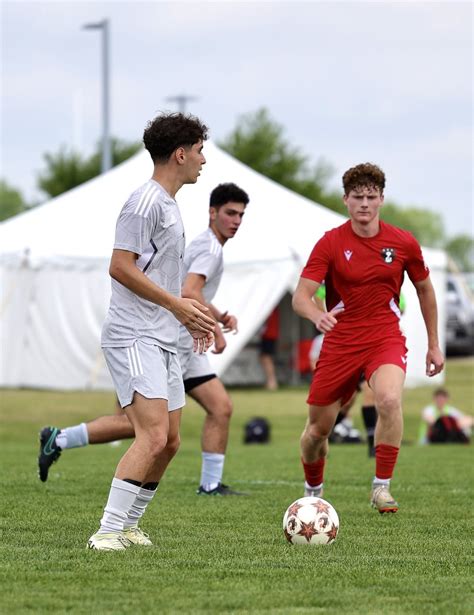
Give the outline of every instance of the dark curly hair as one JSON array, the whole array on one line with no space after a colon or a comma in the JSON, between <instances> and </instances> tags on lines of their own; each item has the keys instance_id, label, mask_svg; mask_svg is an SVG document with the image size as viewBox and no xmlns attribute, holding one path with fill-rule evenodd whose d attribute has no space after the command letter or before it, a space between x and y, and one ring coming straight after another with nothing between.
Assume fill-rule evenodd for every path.
<instances>
[{"instance_id":1,"label":"dark curly hair","mask_svg":"<svg viewBox=\"0 0 474 615\"><path fill-rule=\"evenodd\" d=\"M230 202L241 203L247 205L249 201L249 198L246 192L233 183L222 183L212 190L210 197L210 207L214 207L217 208Z\"/></svg>"},{"instance_id":2,"label":"dark curly hair","mask_svg":"<svg viewBox=\"0 0 474 615\"><path fill-rule=\"evenodd\" d=\"M181 113L163 113L147 123L143 136L143 143L150 154L153 162L160 162L165 163L176 149L180 147L191 147L201 140L204 141L208 138L208 128L196 117L192 115L185 115Z\"/></svg>"},{"instance_id":3,"label":"dark curly hair","mask_svg":"<svg viewBox=\"0 0 474 615\"><path fill-rule=\"evenodd\" d=\"M351 168L345 172L342 178L344 193L347 197L351 190L356 190L364 187L371 188L378 188L382 196L385 186L385 175L381 168L374 164L370 163L363 163Z\"/></svg>"}]
</instances>

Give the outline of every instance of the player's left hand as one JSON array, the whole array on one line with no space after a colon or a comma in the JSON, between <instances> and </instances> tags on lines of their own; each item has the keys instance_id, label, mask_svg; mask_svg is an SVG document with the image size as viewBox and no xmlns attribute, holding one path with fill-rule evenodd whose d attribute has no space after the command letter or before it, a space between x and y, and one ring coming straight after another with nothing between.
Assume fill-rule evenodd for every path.
<instances>
[{"instance_id":1,"label":"player's left hand","mask_svg":"<svg viewBox=\"0 0 474 615\"><path fill-rule=\"evenodd\" d=\"M237 318L234 316L225 312L221 316L220 322L223 324L223 331L227 333L228 332L233 332L235 335L238 331Z\"/></svg>"},{"instance_id":2,"label":"player's left hand","mask_svg":"<svg viewBox=\"0 0 474 615\"><path fill-rule=\"evenodd\" d=\"M191 332L193 339L193 351L201 354L207 351L214 342L214 334L211 332L206 332L204 335L203 332Z\"/></svg>"},{"instance_id":3,"label":"player's left hand","mask_svg":"<svg viewBox=\"0 0 474 615\"><path fill-rule=\"evenodd\" d=\"M220 329L219 325L216 325L215 333L214 334L215 338L214 343L214 348L210 351L214 354L221 354L225 350L227 343L221 329Z\"/></svg>"},{"instance_id":4,"label":"player's left hand","mask_svg":"<svg viewBox=\"0 0 474 615\"><path fill-rule=\"evenodd\" d=\"M430 377L434 376L442 371L444 366L444 357L439 347L435 347L433 348L429 348L426 357L426 375Z\"/></svg>"}]
</instances>

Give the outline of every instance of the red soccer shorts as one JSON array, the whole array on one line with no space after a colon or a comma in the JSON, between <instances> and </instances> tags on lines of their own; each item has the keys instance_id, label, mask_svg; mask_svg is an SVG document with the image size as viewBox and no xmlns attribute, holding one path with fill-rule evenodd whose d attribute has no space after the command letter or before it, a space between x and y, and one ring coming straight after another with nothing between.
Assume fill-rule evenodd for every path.
<instances>
[{"instance_id":1,"label":"red soccer shorts","mask_svg":"<svg viewBox=\"0 0 474 615\"><path fill-rule=\"evenodd\" d=\"M382 365L389 364L397 365L406 373L407 353L406 345L403 337L386 340L381 344L355 349L349 347L345 353L325 351L324 344L311 383L307 403L316 406L328 406L340 400L342 405L346 404L355 392L362 372L368 382L376 369Z\"/></svg>"}]
</instances>

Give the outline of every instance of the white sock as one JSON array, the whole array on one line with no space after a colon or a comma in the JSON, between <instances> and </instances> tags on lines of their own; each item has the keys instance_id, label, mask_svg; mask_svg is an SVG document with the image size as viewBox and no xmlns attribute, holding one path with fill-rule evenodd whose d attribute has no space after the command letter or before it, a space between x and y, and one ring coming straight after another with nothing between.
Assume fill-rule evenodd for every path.
<instances>
[{"instance_id":1,"label":"white sock","mask_svg":"<svg viewBox=\"0 0 474 615\"><path fill-rule=\"evenodd\" d=\"M225 454L202 452L202 460L201 479L200 483L203 488L208 491L217 487L222 480L223 471L225 458Z\"/></svg>"},{"instance_id":2,"label":"white sock","mask_svg":"<svg viewBox=\"0 0 474 615\"><path fill-rule=\"evenodd\" d=\"M104 513L100 523L99 533L121 532L128 517L128 513L133 505L140 490L140 487L120 479L114 478L112 482L107 503L104 509Z\"/></svg>"},{"instance_id":3,"label":"white sock","mask_svg":"<svg viewBox=\"0 0 474 615\"><path fill-rule=\"evenodd\" d=\"M317 490L322 489L323 485L323 483L320 484L316 486L313 486L308 483L305 480L305 489L313 490Z\"/></svg>"},{"instance_id":4,"label":"white sock","mask_svg":"<svg viewBox=\"0 0 474 615\"><path fill-rule=\"evenodd\" d=\"M378 478L375 476L373 480L373 487L380 486L387 486L387 488L390 484L390 480L392 479L382 479Z\"/></svg>"},{"instance_id":5,"label":"white sock","mask_svg":"<svg viewBox=\"0 0 474 615\"><path fill-rule=\"evenodd\" d=\"M63 449L87 446L89 443L89 439L86 423L82 423L79 425L66 428L60 431L55 440L56 445Z\"/></svg>"},{"instance_id":6,"label":"white sock","mask_svg":"<svg viewBox=\"0 0 474 615\"><path fill-rule=\"evenodd\" d=\"M128 512L128 516L124 524L124 528L137 527L139 522L145 511L148 505L156 494L157 489L151 490L140 487L134 502Z\"/></svg>"}]
</instances>

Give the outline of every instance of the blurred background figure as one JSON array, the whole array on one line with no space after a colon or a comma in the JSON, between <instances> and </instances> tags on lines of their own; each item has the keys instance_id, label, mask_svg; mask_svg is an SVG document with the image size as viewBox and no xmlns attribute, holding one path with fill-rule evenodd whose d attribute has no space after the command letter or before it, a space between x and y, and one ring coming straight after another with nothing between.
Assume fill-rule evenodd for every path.
<instances>
[{"instance_id":1,"label":"blurred background figure","mask_svg":"<svg viewBox=\"0 0 474 615\"><path fill-rule=\"evenodd\" d=\"M279 309L277 305L274 309L266 321L261 334L259 359L265 375L265 388L268 390L274 390L278 389L278 384L275 367L274 358L276 354L277 343L279 335Z\"/></svg>"},{"instance_id":2,"label":"blurred background figure","mask_svg":"<svg viewBox=\"0 0 474 615\"><path fill-rule=\"evenodd\" d=\"M420 426L419 439L419 444L423 444L448 442L469 443L471 434L474 423L474 417L464 414L456 408L448 404L449 394L447 390L441 388L436 390L433 395L433 403L425 407L422 412L422 422Z\"/></svg>"},{"instance_id":3,"label":"blurred background figure","mask_svg":"<svg viewBox=\"0 0 474 615\"><path fill-rule=\"evenodd\" d=\"M447 274L447 279L446 308L447 312L446 333L446 344L447 354L452 356L463 355L470 355L474 354L474 293L473 288L469 286L469 280L474 281L474 273L469 274L458 271L454 263L450 262L449 265L451 269Z\"/></svg>"}]
</instances>

